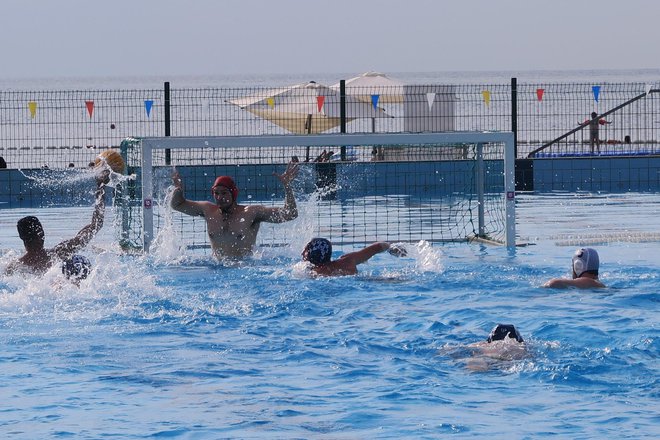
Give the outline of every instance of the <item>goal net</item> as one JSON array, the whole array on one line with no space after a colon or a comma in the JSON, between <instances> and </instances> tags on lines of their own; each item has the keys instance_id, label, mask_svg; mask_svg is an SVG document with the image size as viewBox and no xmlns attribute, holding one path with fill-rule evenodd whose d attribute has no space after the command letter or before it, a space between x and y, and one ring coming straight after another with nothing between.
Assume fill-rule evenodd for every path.
<instances>
[{"instance_id":1,"label":"goal net","mask_svg":"<svg viewBox=\"0 0 660 440\"><path fill-rule=\"evenodd\" d=\"M275 173L282 173L294 156L299 162L299 172L293 184L300 215L294 221L280 224L261 223L257 246L299 246L312 237L326 237L336 245L365 244L377 241L404 242L445 242L485 240L515 247L515 221L513 135L507 132L449 132L451 133L351 134L210 137L151 137L126 139L120 147L129 173L135 175L120 186L117 199L122 223L121 244L126 247L137 247L148 251L154 240L172 241L185 248L206 251L210 248L204 219L173 212L168 205L172 190L171 177L175 167L182 178L186 199L213 201L210 188L217 175L233 176L239 190L238 204L284 205L284 190Z\"/></svg>"}]
</instances>

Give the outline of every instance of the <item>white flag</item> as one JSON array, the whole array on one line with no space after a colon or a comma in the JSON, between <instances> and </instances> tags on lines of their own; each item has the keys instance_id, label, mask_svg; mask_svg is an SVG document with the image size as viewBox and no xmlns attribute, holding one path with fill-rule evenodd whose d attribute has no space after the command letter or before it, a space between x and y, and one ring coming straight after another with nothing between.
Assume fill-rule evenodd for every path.
<instances>
[{"instance_id":1,"label":"white flag","mask_svg":"<svg viewBox=\"0 0 660 440\"><path fill-rule=\"evenodd\" d=\"M435 99L436 93L430 92L428 93L426 93L427 100L429 108L429 111L431 111Z\"/></svg>"}]
</instances>

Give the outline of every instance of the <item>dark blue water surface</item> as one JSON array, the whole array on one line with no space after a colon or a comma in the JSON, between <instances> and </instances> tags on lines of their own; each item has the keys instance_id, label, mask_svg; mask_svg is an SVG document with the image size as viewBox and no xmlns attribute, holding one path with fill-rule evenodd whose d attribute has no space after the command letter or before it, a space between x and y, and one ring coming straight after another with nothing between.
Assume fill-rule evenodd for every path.
<instances>
[{"instance_id":1,"label":"dark blue water surface","mask_svg":"<svg viewBox=\"0 0 660 440\"><path fill-rule=\"evenodd\" d=\"M410 256L400 259L381 253L362 266L358 276L318 279L308 277L298 262L299 249L271 249L242 264L222 265L199 255L172 256L158 251L146 257L121 255L112 245L112 238L102 234L88 250L95 269L78 289L66 283L56 269L35 281L18 276L0 276L0 366L1 370L0 431L4 438L427 438L654 438L660 435L659 395L660 343L658 325L660 274L657 240L657 195L629 196L519 196L518 227L521 240L531 244L514 250L477 244L410 244ZM597 290L550 290L540 287L548 278L568 275L571 254L581 239L600 251L602 280L609 288ZM483 341L498 322L515 324L525 339L528 355L515 360L475 359L471 343ZM2 267L21 250L8 228L23 211L0 210L3 244ZM71 226L70 208L44 213L42 220L51 235Z\"/></svg>"}]
</instances>

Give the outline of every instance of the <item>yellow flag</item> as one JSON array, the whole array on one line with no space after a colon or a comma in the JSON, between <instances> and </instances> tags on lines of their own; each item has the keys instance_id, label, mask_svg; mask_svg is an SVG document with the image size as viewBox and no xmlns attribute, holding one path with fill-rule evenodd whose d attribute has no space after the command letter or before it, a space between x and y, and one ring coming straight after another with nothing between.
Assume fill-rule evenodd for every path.
<instances>
[{"instance_id":1,"label":"yellow flag","mask_svg":"<svg viewBox=\"0 0 660 440\"><path fill-rule=\"evenodd\" d=\"M268 99L267 97L267 103L270 108L274 108L275 104L275 101L273 97L269 97Z\"/></svg>"},{"instance_id":2,"label":"yellow flag","mask_svg":"<svg viewBox=\"0 0 660 440\"><path fill-rule=\"evenodd\" d=\"M486 105L488 106L490 103L490 92L487 90L483 90L482 93L483 99Z\"/></svg>"},{"instance_id":3,"label":"yellow flag","mask_svg":"<svg viewBox=\"0 0 660 440\"><path fill-rule=\"evenodd\" d=\"M28 106L30 113L31 119L34 119L36 115L37 105L37 103L33 101L29 101L31 102L28 102Z\"/></svg>"}]
</instances>

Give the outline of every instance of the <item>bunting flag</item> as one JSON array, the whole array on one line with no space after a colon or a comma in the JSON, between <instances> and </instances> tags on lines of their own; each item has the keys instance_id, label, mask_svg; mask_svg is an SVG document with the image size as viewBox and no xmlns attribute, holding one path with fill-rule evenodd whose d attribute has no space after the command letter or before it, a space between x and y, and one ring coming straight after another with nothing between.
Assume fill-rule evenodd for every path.
<instances>
[{"instance_id":1,"label":"bunting flag","mask_svg":"<svg viewBox=\"0 0 660 440\"><path fill-rule=\"evenodd\" d=\"M537 99L539 102L542 101L543 96L544 92L544 89L540 88L539 87L536 91Z\"/></svg>"},{"instance_id":2,"label":"bunting flag","mask_svg":"<svg viewBox=\"0 0 660 440\"><path fill-rule=\"evenodd\" d=\"M378 107L379 95L371 95L371 99L374 109L377 109Z\"/></svg>"},{"instance_id":3,"label":"bunting flag","mask_svg":"<svg viewBox=\"0 0 660 440\"><path fill-rule=\"evenodd\" d=\"M317 104L318 112L320 113L322 110L325 98L325 96L317 96Z\"/></svg>"},{"instance_id":4,"label":"bunting flag","mask_svg":"<svg viewBox=\"0 0 660 440\"><path fill-rule=\"evenodd\" d=\"M600 90L600 86L593 86L592 89L595 101L598 103L599 99Z\"/></svg>"},{"instance_id":5,"label":"bunting flag","mask_svg":"<svg viewBox=\"0 0 660 440\"><path fill-rule=\"evenodd\" d=\"M490 91L488 90L484 90L481 92L484 101L487 106L490 104Z\"/></svg>"},{"instance_id":6,"label":"bunting flag","mask_svg":"<svg viewBox=\"0 0 660 440\"><path fill-rule=\"evenodd\" d=\"M146 114L149 119L151 111L153 104L153 100L145 100L144 102Z\"/></svg>"},{"instance_id":7,"label":"bunting flag","mask_svg":"<svg viewBox=\"0 0 660 440\"><path fill-rule=\"evenodd\" d=\"M274 108L275 104L275 100L274 97L268 97L266 101L268 106L271 108Z\"/></svg>"},{"instance_id":8,"label":"bunting flag","mask_svg":"<svg viewBox=\"0 0 660 440\"><path fill-rule=\"evenodd\" d=\"M94 101L85 101L86 108L90 118L92 117L94 109Z\"/></svg>"},{"instance_id":9,"label":"bunting flag","mask_svg":"<svg viewBox=\"0 0 660 440\"><path fill-rule=\"evenodd\" d=\"M426 97L429 109L429 111L431 111L435 100L436 93L432 92L428 92L430 93L426 93Z\"/></svg>"},{"instance_id":10,"label":"bunting flag","mask_svg":"<svg viewBox=\"0 0 660 440\"><path fill-rule=\"evenodd\" d=\"M28 102L28 106L31 118L32 119L36 118L37 103L33 101L29 101L31 102Z\"/></svg>"},{"instance_id":11,"label":"bunting flag","mask_svg":"<svg viewBox=\"0 0 660 440\"><path fill-rule=\"evenodd\" d=\"M646 84L645 90L645 94L648 96L652 88L652 85L650 84Z\"/></svg>"}]
</instances>

